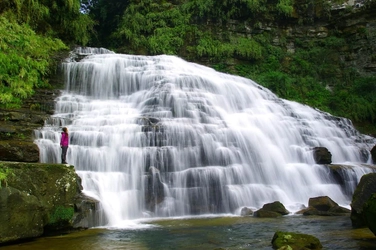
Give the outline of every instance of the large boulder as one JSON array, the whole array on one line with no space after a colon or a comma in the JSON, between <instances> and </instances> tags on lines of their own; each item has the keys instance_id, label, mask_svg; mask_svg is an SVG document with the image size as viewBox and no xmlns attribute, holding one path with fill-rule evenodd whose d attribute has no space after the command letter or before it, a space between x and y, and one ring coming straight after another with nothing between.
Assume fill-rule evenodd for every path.
<instances>
[{"instance_id":1,"label":"large boulder","mask_svg":"<svg viewBox=\"0 0 376 250\"><path fill-rule=\"evenodd\" d=\"M376 193L375 193L371 195L371 196L365 204L364 203L363 209L364 219L368 227L374 234L376 237Z\"/></svg>"},{"instance_id":2,"label":"large boulder","mask_svg":"<svg viewBox=\"0 0 376 250\"><path fill-rule=\"evenodd\" d=\"M331 164L332 160L332 156L328 149L324 147L317 147L313 148L313 155L314 159L317 164Z\"/></svg>"},{"instance_id":3,"label":"large boulder","mask_svg":"<svg viewBox=\"0 0 376 250\"><path fill-rule=\"evenodd\" d=\"M366 221L364 217L363 208L365 204L376 191L376 173L372 173L364 175L363 175L353 195L352 201L351 204L351 216L352 226L355 228L366 227L367 225Z\"/></svg>"},{"instance_id":4,"label":"large boulder","mask_svg":"<svg viewBox=\"0 0 376 250\"><path fill-rule=\"evenodd\" d=\"M298 214L302 214L307 216L309 215L330 216L348 215L351 211L348 209L340 206L329 197L327 196L320 196L318 197L310 198L308 204L308 208L306 208L296 213Z\"/></svg>"},{"instance_id":5,"label":"large boulder","mask_svg":"<svg viewBox=\"0 0 376 250\"><path fill-rule=\"evenodd\" d=\"M32 238L62 230L69 230L77 228L85 228L90 225L90 215L95 208L97 201L89 198L82 194L81 180L74 170L73 166L69 166L57 164L34 164L10 162L0 162L0 244L8 242Z\"/></svg>"},{"instance_id":6,"label":"large boulder","mask_svg":"<svg viewBox=\"0 0 376 250\"><path fill-rule=\"evenodd\" d=\"M287 210L286 209L282 203L278 201L274 201L276 202L266 204L260 209L254 212L254 217L269 218L277 217L289 214L289 211Z\"/></svg>"},{"instance_id":7,"label":"large boulder","mask_svg":"<svg viewBox=\"0 0 376 250\"><path fill-rule=\"evenodd\" d=\"M274 235L272 241L273 250L274 249L288 249L293 250L314 249L322 249L322 245L318 238L315 237L311 235L291 232L285 232L277 231Z\"/></svg>"}]
</instances>

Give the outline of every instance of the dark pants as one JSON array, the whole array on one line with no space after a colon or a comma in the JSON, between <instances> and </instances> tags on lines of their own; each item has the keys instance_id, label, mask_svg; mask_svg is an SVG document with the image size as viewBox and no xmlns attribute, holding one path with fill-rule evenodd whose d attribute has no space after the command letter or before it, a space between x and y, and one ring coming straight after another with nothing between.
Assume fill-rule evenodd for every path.
<instances>
[{"instance_id":1,"label":"dark pants","mask_svg":"<svg viewBox=\"0 0 376 250\"><path fill-rule=\"evenodd\" d=\"M61 149L62 147L62 152L61 157L62 163L66 163L66 156L68 148L68 146L62 146Z\"/></svg>"}]
</instances>

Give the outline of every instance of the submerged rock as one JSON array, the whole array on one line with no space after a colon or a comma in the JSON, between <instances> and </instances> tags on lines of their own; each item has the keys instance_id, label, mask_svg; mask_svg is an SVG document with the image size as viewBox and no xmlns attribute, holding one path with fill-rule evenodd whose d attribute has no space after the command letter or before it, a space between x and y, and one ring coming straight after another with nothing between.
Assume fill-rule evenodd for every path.
<instances>
[{"instance_id":1,"label":"submerged rock","mask_svg":"<svg viewBox=\"0 0 376 250\"><path fill-rule=\"evenodd\" d=\"M58 164L34 164L10 162L0 162L0 243L4 243L14 241L32 238L62 230L69 230L77 228L85 228L91 226L89 222L89 217L95 207L97 201L90 199L82 194L81 180L74 170L73 166L69 166Z\"/></svg>"},{"instance_id":2,"label":"submerged rock","mask_svg":"<svg viewBox=\"0 0 376 250\"><path fill-rule=\"evenodd\" d=\"M247 207L243 207L241 210L240 214L242 215L240 216L252 216L254 214L252 209L251 209Z\"/></svg>"},{"instance_id":3,"label":"submerged rock","mask_svg":"<svg viewBox=\"0 0 376 250\"><path fill-rule=\"evenodd\" d=\"M291 232L285 232L277 231L274 235L272 241L272 245L274 249L289 249L293 250L312 249L322 249L322 245L318 238L315 237L311 235Z\"/></svg>"}]
</instances>

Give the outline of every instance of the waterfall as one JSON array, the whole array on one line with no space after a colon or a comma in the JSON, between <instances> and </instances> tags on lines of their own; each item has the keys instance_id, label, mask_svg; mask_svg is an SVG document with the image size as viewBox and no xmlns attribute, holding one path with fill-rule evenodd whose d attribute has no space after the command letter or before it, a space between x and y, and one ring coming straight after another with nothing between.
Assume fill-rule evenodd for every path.
<instances>
[{"instance_id":1,"label":"waterfall","mask_svg":"<svg viewBox=\"0 0 376 250\"><path fill-rule=\"evenodd\" d=\"M358 181L363 174L373 171L364 164L370 162L370 149L376 143L375 139L357 132L349 120L337 117L295 102L280 99L269 90L248 79L218 72L210 68L188 62L174 56L141 56L117 54L104 49L75 50L74 56L62 64L65 80L65 88L56 100L55 113L42 129L35 132L36 142L40 149L40 161L60 163L60 149L59 144L61 128L66 125L70 132L70 145L67 156L67 162L74 166L81 178L85 193L99 199L102 209L99 225L115 225L128 220L153 217L188 216L207 214L238 214L240 209L245 206L256 209L269 202L281 201L290 211L307 204L309 198L326 195L341 205L349 205L351 201L348 193L353 191L353 186L346 186L347 191L333 179L327 167L315 163L312 148L325 146L332 154L332 162L349 165L347 175Z\"/></svg>"}]
</instances>

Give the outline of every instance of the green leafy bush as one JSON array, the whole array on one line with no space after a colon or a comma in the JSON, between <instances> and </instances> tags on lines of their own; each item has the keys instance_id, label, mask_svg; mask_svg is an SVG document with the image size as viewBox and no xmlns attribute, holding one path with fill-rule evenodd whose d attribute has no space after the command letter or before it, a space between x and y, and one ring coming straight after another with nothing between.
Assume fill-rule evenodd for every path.
<instances>
[{"instance_id":1,"label":"green leafy bush","mask_svg":"<svg viewBox=\"0 0 376 250\"><path fill-rule=\"evenodd\" d=\"M19 107L24 99L30 97L33 93L35 88L48 86L47 77L50 69L49 67L52 60L52 56L55 52L67 48L60 40L37 35L27 24L20 25L11 21L0 15L0 48L1 51L0 56L0 106L9 108L14 107Z\"/></svg>"}]
</instances>

